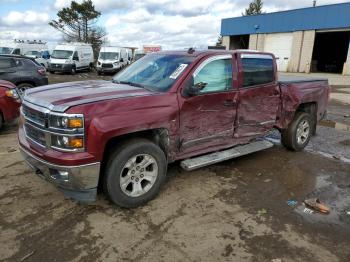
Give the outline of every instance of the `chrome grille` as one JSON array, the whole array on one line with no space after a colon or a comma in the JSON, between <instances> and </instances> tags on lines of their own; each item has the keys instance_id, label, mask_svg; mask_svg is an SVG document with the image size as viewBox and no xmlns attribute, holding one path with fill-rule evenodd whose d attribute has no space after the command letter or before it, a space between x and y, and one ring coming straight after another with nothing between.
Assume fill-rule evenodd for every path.
<instances>
[{"instance_id":1,"label":"chrome grille","mask_svg":"<svg viewBox=\"0 0 350 262\"><path fill-rule=\"evenodd\" d=\"M34 127L27 123L26 122L24 126L25 130L26 136L30 139L36 143L40 144L40 145L45 147L46 145L45 133L39 129Z\"/></svg>"},{"instance_id":2,"label":"chrome grille","mask_svg":"<svg viewBox=\"0 0 350 262\"><path fill-rule=\"evenodd\" d=\"M45 113L35 110L26 106L27 105L22 105L22 111L26 119L43 127L45 128L47 120L46 122L47 117Z\"/></svg>"}]
</instances>

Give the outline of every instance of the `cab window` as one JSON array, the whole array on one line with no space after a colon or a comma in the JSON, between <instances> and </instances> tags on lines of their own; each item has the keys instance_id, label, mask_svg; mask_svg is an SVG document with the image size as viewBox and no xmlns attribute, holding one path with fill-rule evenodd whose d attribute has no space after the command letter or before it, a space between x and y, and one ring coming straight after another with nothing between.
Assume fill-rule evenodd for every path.
<instances>
[{"instance_id":1,"label":"cab window","mask_svg":"<svg viewBox=\"0 0 350 262\"><path fill-rule=\"evenodd\" d=\"M202 93L221 92L229 90L232 88L232 60L227 58L228 59L217 59L206 64L194 77L194 85L201 83L205 84L205 87L199 92Z\"/></svg>"},{"instance_id":2,"label":"cab window","mask_svg":"<svg viewBox=\"0 0 350 262\"><path fill-rule=\"evenodd\" d=\"M271 56L261 55L253 56L255 55L245 55L247 56L242 55L243 77L243 87L247 87L271 83L274 81L274 68L273 59Z\"/></svg>"}]
</instances>

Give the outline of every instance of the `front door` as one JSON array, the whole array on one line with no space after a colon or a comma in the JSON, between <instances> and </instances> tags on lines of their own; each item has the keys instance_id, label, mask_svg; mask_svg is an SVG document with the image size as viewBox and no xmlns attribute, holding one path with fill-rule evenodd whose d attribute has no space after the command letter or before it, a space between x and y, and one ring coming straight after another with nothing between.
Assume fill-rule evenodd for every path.
<instances>
[{"instance_id":1,"label":"front door","mask_svg":"<svg viewBox=\"0 0 350 262\"><path fill-rule=\"evenodd\" d=\"M192 84L195 85L202 82L205 86L197 95L181 99L180 110L180 150L184 153L194 152L212 146L224 144L232 140L236 110L235 97L236 93L232 89L232 55L218 55L207 59L200 64L191 76Z\"/></svg>"},{"instance_id":2,"label":"front door","mask_svg":"<svg viewBox=\"0 0 350 262\"><path fill-rule=\"evenodd\" d=\"M235 138L250 137L259 137L272 129L276 122L277 112L281 101L280 96L279 86L276 80L275 73L276 68L272 55L256 54L241 54L240 60L241 76L239 95L239 105L237 111L237 127L235 131Z\"/></svg>"}]
</instances>

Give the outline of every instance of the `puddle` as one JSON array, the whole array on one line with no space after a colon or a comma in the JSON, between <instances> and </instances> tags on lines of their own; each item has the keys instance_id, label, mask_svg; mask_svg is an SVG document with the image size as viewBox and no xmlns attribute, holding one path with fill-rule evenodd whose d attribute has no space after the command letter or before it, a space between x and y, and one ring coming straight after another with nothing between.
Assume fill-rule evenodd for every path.
<instances>
[{"instance_id":1,"label":"puddle","mask_svg":"<svg viewBox=\"0 0 350 262\"><path fill-rule=\"evenodd\" d=\"M341 174L334 174L330 175L321 174L316 177L315 189L303 197L306 199L311 198L319 198L324 204L330 208L330 212L328 215L320 213L316 211L312 213L305 211L305 206L302 202L293 210L307 221L311 223L316 223L330 226L333 225L337 225L343 227L348 227L350 224L350 216L348 213L350 210L350 182L345 173Z\"/></svg>"},{"instance_id":2,"label":"puddle","mask_svg":"<svg viewBox=\"0 0 350 262\"><path fill-rule=\"evenodd\" d=\"M320 122L319 121L318 125L326 127L333 128L337 130L343 131L347 131L350 132L350 125L333 121L329 120L324 120Z\"/></svg>"}]
</instances>

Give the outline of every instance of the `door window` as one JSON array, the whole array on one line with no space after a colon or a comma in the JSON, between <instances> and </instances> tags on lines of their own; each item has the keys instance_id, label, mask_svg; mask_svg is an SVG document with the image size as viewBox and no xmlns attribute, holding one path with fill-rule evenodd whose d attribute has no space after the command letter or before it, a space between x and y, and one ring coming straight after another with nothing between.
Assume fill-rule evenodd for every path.
<instances>
[{"instance_id":1,"label":"door window","mask_svg":"<svg viewBox=\"0 0 350 262\"><path fill-rule=\"evenodd\" d=\"M217 59L206 64L198 73L194 75L194 86L199 83L203 83L207 85L199 92L202 93L220 92L230 90L232 87L232 60L228 58L226 59Z\"/></svg>"},{"instance_id":2,"label":"door window","mask_svg":"<svg viewBox=\"0 0 350 262\"><path fill-rule=\"evenodd\" d=\"M19 50L18 48L14 50L13 53L13 54L20 55L20 48Z\"/></svg>"},{"instance_id":3,"label":"door window","mask_svg":"<svg viewBox=\"0 0 350 262\"><path fill-rule=\"evenodd\" d=\"M264 55L252 55L246 54L248 55L242 55L243 77L243 87L246 87L271 83L274 81L274 67L273 60L272 56Z\"/></svg>"},{"instance_id":4,"label":"door window","mask_svg":"<svg viewBox=\"0 0 350 262\"><path fill-rule=\"evenodd\" d=\"M75 51L73 55L73 60L78 61L79 61L79 57L77 51Z\"/></svg>"},{"instance_id":5,"label":"door window","mask_svg":"<svg viewBox=\"0 0 350 262\"><path fill-rule=\"evenodd\" d=\"M5 69L13 67L15 67L15 63L14 63L13 59L9 58L0 58L0 69Z\"/></svg>"}]
</instances>

